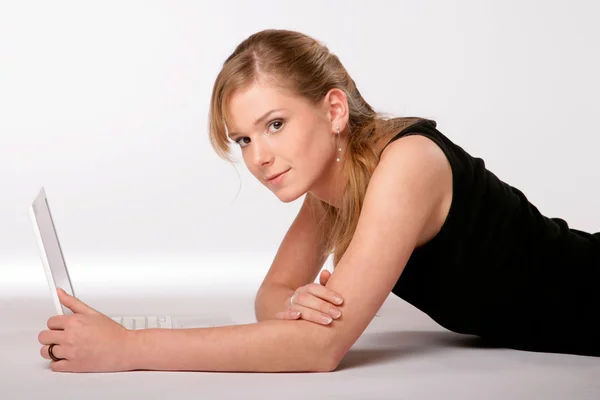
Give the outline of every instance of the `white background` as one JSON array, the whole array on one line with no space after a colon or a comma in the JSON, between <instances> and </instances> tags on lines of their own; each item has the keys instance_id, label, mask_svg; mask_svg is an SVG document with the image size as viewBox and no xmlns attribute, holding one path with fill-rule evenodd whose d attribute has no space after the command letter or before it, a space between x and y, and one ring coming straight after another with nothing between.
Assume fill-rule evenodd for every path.
<instances>
[{"instance_id":1,"label":"white background","mask_svg":"<svg viewBox=\"0 0 600 400\"><path fill-rule=\"evenodd\" d=\"M241 161L232 166L216 157L208 142L207 115L212 85L223 61L248 35L266 28L283 28L302 31L326 43L343 61L364 96L377 110L402 116L420 116L437 120L439 130L474 156L481 157L498 177L523 191L544 215L565 218L573 228L600 232L600 174L597 163L600 72L600 6L594 1L302 1L164 1L1 1L0 6L0 291L47 287L27 209L41 186L45 186L74 285L144 287L151 285L198 288L224 282L254 290L261 281L302 199L286 205L252 178Z\"/></svg>"}]
</instances>

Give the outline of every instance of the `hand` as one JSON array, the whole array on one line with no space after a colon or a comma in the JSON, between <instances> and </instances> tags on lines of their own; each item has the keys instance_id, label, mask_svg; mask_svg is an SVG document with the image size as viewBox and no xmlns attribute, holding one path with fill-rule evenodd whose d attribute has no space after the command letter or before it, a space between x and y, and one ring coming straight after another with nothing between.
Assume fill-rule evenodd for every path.
<instances>
[{"instance_id":1,"label":"hand","mask_svg":"<svg viewBox=\"0 0 600 400\"><path fill-rule=\"evenodd\" d=\"M61 303L73 311L74 315L56 315L48 319L47 325L50 330L41 331L37 339L43 346L40 352L43 358L51 360L48 350L50 344L54 342L53 353L55 357L65 359L58 361L51 361L50 367L53 371L62 372L107 372L128 370L126 363L128 358L125 352L130 343L130 335L128 330L110 318L90 307L75 297L71 296L59 288L58 295Z\"/></svg>"},{"instance_id":2,"label":"hand","mask_svg":"<svg viewBox=\"0 0 600 400\"><path fill-rule=\"evenodd\" d=\"M291 298L286 299L287 310L275 314L275 319L302 319L324 325L330 324L333 319L338 319L341 315L341 310L334 305L341 305L343 301L343 297L325 286L331 275L329 271L323 270L320 275L320 284L313 283L297 288L293 306L290 302ZM339 302L335 300L339 297Z\"/></svg>"}]
</instances>

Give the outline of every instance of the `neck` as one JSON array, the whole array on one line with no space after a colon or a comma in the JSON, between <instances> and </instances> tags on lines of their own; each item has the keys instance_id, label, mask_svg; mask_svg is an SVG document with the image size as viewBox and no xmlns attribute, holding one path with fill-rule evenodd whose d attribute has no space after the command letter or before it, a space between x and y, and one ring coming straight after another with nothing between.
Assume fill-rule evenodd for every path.
<instances>
[{"instance_id":1,"label":"neck","mask_svg":"<svg viewBox=\"0 0 600 400\"><path fill-rule=\"evenodd\" d=\"M336 208L340 208L342 204L343 194L347 177L343 166L343 162L337 162L334 160L332 167L327 170L309 191L314 197Z\"/></svg>"}]
</instances>

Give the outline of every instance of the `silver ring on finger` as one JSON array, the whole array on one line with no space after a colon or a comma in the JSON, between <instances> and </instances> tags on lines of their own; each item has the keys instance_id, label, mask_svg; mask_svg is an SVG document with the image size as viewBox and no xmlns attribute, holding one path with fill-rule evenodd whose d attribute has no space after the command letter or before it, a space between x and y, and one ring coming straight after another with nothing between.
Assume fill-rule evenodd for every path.
<instances>
[{"instance_id":1,"label":"silver ring on finger","mask_svg":"<svg viewBox=\"0 0 600 400\"><path fill-rule=\"evenodd\" d=\"M293 292L295 293L291 296L290 301L291 306L294 306L294 300L295 296L299 293L297 292Z\"/></svg>"}]
</instances>

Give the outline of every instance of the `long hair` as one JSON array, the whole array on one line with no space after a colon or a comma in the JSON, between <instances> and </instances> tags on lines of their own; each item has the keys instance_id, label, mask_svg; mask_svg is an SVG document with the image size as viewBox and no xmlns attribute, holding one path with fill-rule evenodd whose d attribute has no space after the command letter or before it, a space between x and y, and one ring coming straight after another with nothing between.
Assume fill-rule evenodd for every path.
<instances>
[{"instance_id":1,"label":"long hair","mask_svg":"<svg viewBox=\"0 0 600 400\"><path fill-rule=\"evenodd\" d=\"M221 158L231 162L229 142L226 129L228 119L226 103L234 91L247 87L254 82L265 79L297 95L302 96L315 104L324 98L328 91L334 88L344 91L347 97L349 111L347 148L342 167L347 177L344 188L342 204L339 209L315 198L310 202L315 205L314 215L321 215L321 234L327 233L324 238L325 246L323 255L328 256L333 253L333 265L337 265L352 240L359 218L368 184L381 155L380 148L396 133L422 119L418 118L390 118L376 111L364 100L355 83L337 56L328 50L326 45L305 34L295 31L268 29L253 34L239 44L225 62L214 83L209 114L209 133L211 146Z\"/></svg>"}]
</instances>

